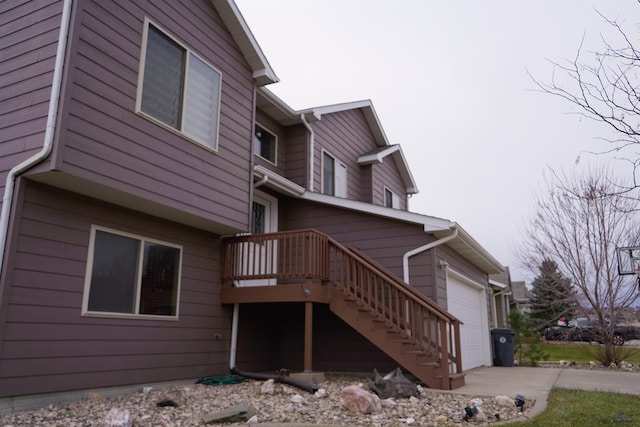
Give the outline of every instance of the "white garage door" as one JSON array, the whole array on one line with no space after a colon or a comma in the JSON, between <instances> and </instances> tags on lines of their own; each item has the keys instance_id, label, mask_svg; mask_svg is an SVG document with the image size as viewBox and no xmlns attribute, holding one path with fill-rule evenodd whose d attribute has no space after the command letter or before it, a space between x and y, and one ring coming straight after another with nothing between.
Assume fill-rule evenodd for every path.
<instances>
[{"instance_id":1,"label":"white garage door","mask_svg":"<svg viewBox=\"0 0 640 427\"><path fill-rule=\"evenodd\" d=\"M463 322L460 332L461 336L462 365L463 371L488 364L485 359L489 345L488 326L484 315L486 303L483 299L483 294L482 290L464 281L456 275L449 272L447 278L448 311Z\"/></svg>"}]
</instances>

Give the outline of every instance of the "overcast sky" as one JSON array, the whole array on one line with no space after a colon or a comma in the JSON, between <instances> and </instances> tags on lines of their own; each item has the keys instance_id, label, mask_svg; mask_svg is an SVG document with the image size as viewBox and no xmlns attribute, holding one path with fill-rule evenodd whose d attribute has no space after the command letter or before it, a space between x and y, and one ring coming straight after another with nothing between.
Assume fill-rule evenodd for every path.
<instances>
[{"instance_id":1,"label":"overcast sky","mask_svg":"<svg viewBox=\"0 0 640 427\"><path fill-rule=\"evenodd\" d=\"M596 12L622 20L637 40L636 23L640 22L640 5L636 0L602 1L516 1L288 0L235 0L280 81L268 88L295 110L366 99L371 99L390 143L401 145L420 191L409 201L411 211L456 221L512 273L512 280L531 280L534 276L520 268L513 252L521 237L523 227L532 213L532 192L541 185L544 168L571 171L580 155L582 165L594 158L582 152L603 148L594 138L604 135L606 128L568 113L577 109L567 102L537 91L526 70L545 83L551 80L552 67L548 60L559 62L574 58L584 36L584 50L600 49L600 33L610 29Z\"/></svg>"}]
</instances>

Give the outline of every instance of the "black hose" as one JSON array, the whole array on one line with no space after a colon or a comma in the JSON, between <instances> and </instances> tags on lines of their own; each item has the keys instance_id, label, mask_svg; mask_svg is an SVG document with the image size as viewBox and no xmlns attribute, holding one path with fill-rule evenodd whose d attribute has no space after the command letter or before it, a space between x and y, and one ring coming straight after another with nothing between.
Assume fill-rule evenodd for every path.
<instances>
[{"instance_id":1,"label":"black hose","mask_svg":"<svg viewBox=\"0 0 640 427\"><path fill-rule=\"evenodd\" d=\"M251 379L262 380L262 381L271 379L275 381L273 382L288 384L306 391L310 393L315 393L320 388L314 384L301 380L294 378L279 375L247 372L241 371L234 367L230 370L232 374L241 376L247 378Z\"/></svg>"}]
</instances>

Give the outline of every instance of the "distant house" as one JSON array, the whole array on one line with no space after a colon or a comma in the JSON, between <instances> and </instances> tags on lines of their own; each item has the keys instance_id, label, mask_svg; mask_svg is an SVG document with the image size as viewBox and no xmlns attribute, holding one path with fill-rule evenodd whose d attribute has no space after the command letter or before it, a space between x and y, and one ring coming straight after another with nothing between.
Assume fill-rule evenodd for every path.
<instances>
[{"instance_id":1,"label":"distant house","mask_svg":"<svg viewBox=\"0 0 640 427\"><path fill-rule=\"evenodd\" d=\"M531 294L526 285L525 281L513 281L512 284L512 295L510 299L510 303L512 308L520 311L524 313L531 313Z\"/></svg>"},{"instance_id":2,"label":"distant house","mask_svg":"<svg viewBox=\"0 0 640 427\"><path fill-rule=\"evenodd\" d=\"M385 370L401 365L432 388L452 389L464 384L464 370L491 363L490 324L494 316L489 275L502 273L505 268L456 222L407 211L408 197L418 191L401 146L389 143L370 100L294 111L264 87L278 80L232 0L102 2L94 0L40 2L17 1L7 5L5 30L0 38L2 105L0 112L0 171L4 194L0 219L0 396L6 403L19 396L187 379L225 374L234 366L244 370Z\"/></svg>"},{"instance_id":3,"label":"distant house","mask_svg":"<svg viewBox=\"0 0 640 427\"><path fill-rule=\"evenodd\" d=\"M509 327L508 323L510 308L510 299L512 296L512 285L509 268L506 266L504 271L497 274L493 274L489 276L489 285L492 309L490 326L493 328L503 329Z\"/></svg>"}]
</instances>

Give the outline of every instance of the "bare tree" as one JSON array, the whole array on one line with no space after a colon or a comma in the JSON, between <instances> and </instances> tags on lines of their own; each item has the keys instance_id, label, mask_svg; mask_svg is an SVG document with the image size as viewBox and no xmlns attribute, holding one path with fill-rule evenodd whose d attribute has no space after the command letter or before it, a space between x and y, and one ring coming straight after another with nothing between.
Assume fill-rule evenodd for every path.
<instances>
[{"instance_id":1,"label":"bare tree","mask_svg":"<svg viewBox=\"0 0 640 427\"><path fill-rule=\"evenodd\" d=\"M607 365L613 362L618 362L613 344L613 334L614 321L624 309L630 307L638 298L635 277L619 276L617 268L616 247L638 245L640 238L640 226L635 209L639 201L614 193L607 169L592 170L569 177L551 172L546 175L546 190L535 197L535 214L525 229L523 243L517 254L523 265L533 272L545 261L554 260L563 275L572 281L576 302L587 312L593 313L594 319L600 326L609 325L603 331L604 352L601 362Z\"/></svg>"},{"instance_id":2,"label":"bare tree","mask_svg":"<svg viewBox=\"0 0 640 427\"><path fill-rule=\"evenodd\" d=\"M574 58L563 62L550 61L553 66L553 71L550 82L544 82L528 73L539 89L549 94L565 99L579 108L575 114L605 124L609 129L611 137L605 136L598 138L608 143L600 153L615 153L619 159L630 163L632 171L629 184L624 187L619 186L611 189L623 194L631 192L640 187L637 175L640 167L640 51L636 48L622 21L609 19L598 12L612 32L608 36L600 35L601 48L594 52L584 51L584 37ZM638 9L640 13L640 3Z\"/></svg>"}]
</instances>

